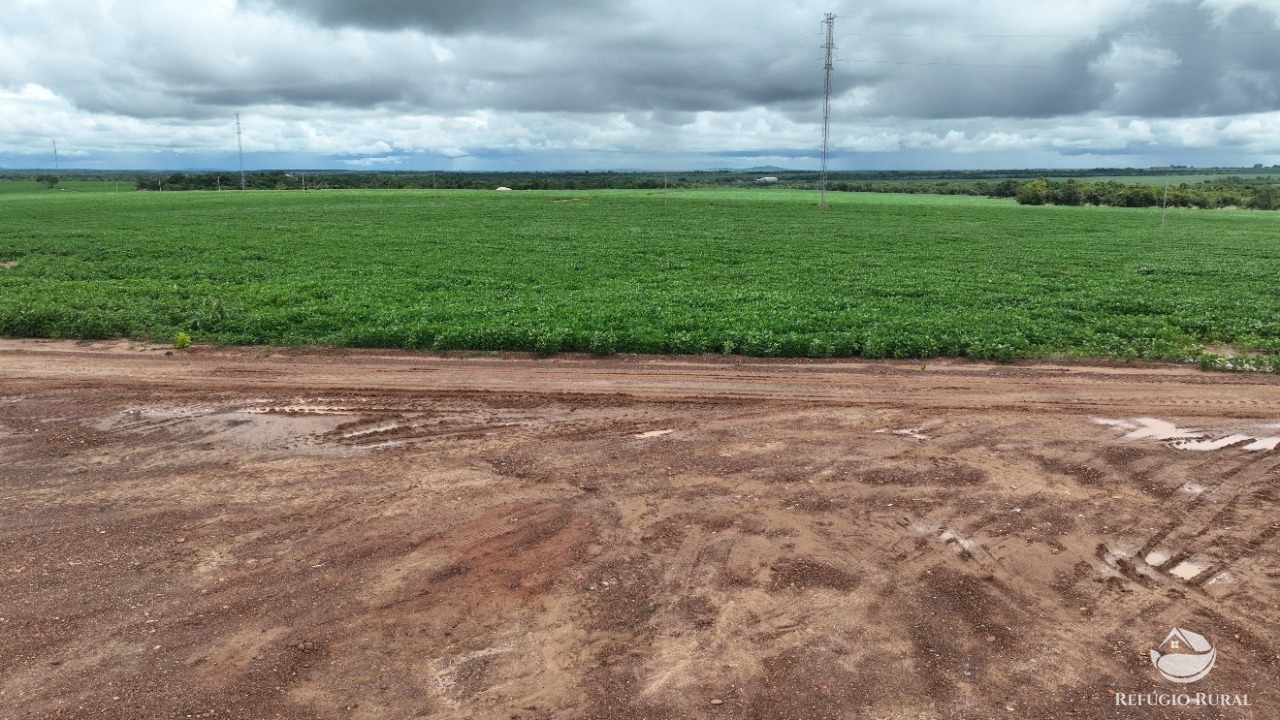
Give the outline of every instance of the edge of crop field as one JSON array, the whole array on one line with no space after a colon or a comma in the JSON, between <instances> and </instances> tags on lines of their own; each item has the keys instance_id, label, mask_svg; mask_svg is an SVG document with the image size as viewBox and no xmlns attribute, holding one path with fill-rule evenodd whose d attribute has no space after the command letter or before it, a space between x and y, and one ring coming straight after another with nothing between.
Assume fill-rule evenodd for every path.
<instances>
[{"instance_id":1,"label":"edge of crop field","mask_svg":"<svg viewBox=\"0 0 1280 720\"><path fill-rule=\"evenodd\" d=\"M8 341L61 342L90 346L96 343L127 344L129 350L175 350L183 353L234 350L241 350L268 358L280 351L296 351L336 355L377 353L445 358L613 360L692 359L706 363L742 364L769 363L885 363L897 365L919 365L922 371L935 364L986 364L1012 367L1042 365L1089 366L1139 368L1184 367L1193 365L1204 371L1255 374L1280 374L1280 353L1266 354L1227 348L1195 347L1187 355L1147 357L1135 355L1096 355L1070 351L1054 351L1009 358L998 358L957 355L940 355L925 357L879 357L860 355L775 355L714 352L706 353L659 353L623 350L604 353L570 349L547 352L526 349L476 348L422 348L299 342L247 343L195 341L182 333L170 339L131 337L126 336L85 338L61 337L0 336Z\"/></svg>"}]
</instances>

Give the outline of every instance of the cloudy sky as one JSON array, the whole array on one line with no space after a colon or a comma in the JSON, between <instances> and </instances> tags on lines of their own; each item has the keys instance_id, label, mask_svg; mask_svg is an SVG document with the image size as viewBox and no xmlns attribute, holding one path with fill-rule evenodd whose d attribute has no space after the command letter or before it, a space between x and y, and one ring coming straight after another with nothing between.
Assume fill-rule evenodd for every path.
<instances>
[{"instance_id":1,"label":"cloudy sky","mask_svg":"<svg viewBox=\"0 0 1280 720\"><path fill-rule=\"evenodd\" d=\"M0 168L51 167L55 140L62 167L113 168L235 169L237 163L235 113L240 113L248 169L360 168L422 170L682 169L769 166L817 168L821 133L823 15L834 12L837 50L831 108L831 168L906 169L1280 164L1280 0L765 0L0 0Z\"/></svg>"}]
</instances>

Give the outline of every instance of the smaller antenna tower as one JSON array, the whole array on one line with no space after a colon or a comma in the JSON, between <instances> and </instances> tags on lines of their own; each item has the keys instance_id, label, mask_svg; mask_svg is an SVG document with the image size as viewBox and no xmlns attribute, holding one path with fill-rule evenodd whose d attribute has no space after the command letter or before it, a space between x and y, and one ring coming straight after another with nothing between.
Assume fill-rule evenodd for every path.
<instances>
[{"instance_id":1,"label":"smaller antenna tower","mask_svg":"<svg viewBox=\"0 0 1280 720\"><path fill-rule=\"evenodd\" d=\"M240 116L240 112L235 112L239 160L240 180L241 190L245 190L245 178L243 158L243 149Z\"/></svg>"},{"instance_id":2,"label":"smaller antenna tower","mask_svg":"<svg viewBox=\"0 0 1280 720\"><path fill-rule=\"evenodd\" d=\"M824 78L823 118L822 133L822 147L820 177L820 198L819 209L827 209L825 194L827 179L827 171L830 117L830 99L834 66L834 55L836 48L834 41L834 24L836 15L832 13L826 13L824 23L826 27L826 41L823 47L825 51Z\"/></svg>"},{"instance_id":3,"label":"smaller antenna tower","mask_svg":"<svg viewBox=\"0 0 1280 720\"><path fill-rule=\"evenodd\" d=\"M55 182L60 182L60 169L57 148L56 139L53 142L53 152L55 163Z\"/></svg>"}]
</instances>

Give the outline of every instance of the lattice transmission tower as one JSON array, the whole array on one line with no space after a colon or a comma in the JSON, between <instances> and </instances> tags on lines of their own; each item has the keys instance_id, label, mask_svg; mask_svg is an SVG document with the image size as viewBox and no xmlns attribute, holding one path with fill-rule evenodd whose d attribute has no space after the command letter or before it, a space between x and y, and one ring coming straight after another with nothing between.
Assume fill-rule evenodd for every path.
<instances>
[{"instance_id":1,"label":"lattice transmission tower","mask_svg":"<svg viewBox=\"0 0 1280 720\"><path fill-rule=\"evenodd\" d=\"M836 15L832 13L826 13L824 23L826 27L826 41L823 47L825 51L822 142L820 178L820 198L819 209L826 209L825 193L827 181L827 173L830 119L830 100L836 48L834 41L834 24Z\"/></svg>"},{"instance_id":2,"label":"lattice transmission tower","mask_svg":"<svg viewBox=\"0 0 1280 720\"><path fill-rule=\"evenodd\" d=\"M243 148L241 127L240 118L240 112L235 112L239 162L240 180L241 191L246 189L245 175L243 159Z\"/></svg>"}]
</instances>

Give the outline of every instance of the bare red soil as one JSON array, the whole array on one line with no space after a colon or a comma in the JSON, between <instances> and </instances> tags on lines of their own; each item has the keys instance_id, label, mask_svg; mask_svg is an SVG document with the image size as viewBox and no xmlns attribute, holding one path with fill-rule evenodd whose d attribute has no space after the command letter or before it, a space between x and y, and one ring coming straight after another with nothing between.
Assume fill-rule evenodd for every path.
<instances>
[{"instance_id":1,"label":"bare red soil","mask_svg":"<svg viewBox=\"0 0 1280 720\"><path fill-rule=\"evenodd\" d=\"M128 344L0 341L0 718L736 718L1280 718L1280 448L1280 377L1207 373L1188 368L946 362L770 361L727 358L447 357L366 351L167 348ZM1176 626L1204 635L1218 652L1211 674L1192 685L1165 681L1148 656ZM1247 696L1248 706L1181 708L1116 705L1136 693Z\"/></svg>"}]
</instances>

